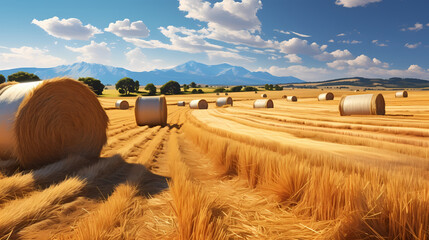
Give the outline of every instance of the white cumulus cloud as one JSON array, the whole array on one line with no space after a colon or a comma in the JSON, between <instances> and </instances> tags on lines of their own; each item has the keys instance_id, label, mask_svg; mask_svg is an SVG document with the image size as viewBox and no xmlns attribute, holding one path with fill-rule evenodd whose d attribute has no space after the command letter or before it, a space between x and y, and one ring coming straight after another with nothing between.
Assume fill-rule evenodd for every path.
<instances>
[{"instance_id":1,"label":"white cumulus cloud","mask_svg":"<svg viewBox=\"0 0 429 240\"><path fill-rule=\"evenodd\" d=\"M110 49L105 42L97 43L95 41L91 41L91 43L82 47L74 47L66 46L67 49L74 52L82 54L76 58L78 61L82 61L94 63L109 64L110 64L110 57L111 53Z\"/></svg>"},{"instance_id":2,"label":"white cumulus cloud","mask_svg":"<svg viewBox=\"0 0 429 240\"><path fill-rule=\"evenodd\" d=\"M288 54L283 57L285 58L289 61L287 62L294 63L302 63L302 58L298 56L295 54Z\"/></svg>"},{"instance_id":3,"label":"white cumulus cloud","mask_svg":"<svg viewBox=\"0 0 429 240\"><path fill-rule=\"evenodd\" d=\"M40 68L52 67L67 63L64 59L50 55L48 50L44 49L35 48L26 46L24 46L17 48L11 48L3 47L1 48L9 51L2 53L0 51L0 69L7 69L25 67L42 67Z\"/></svg>"},{"instance_id":4,"label":"white cumulus cloud","mask_svg":"<svg viewBox=\"0 0 429 240\"><path fill-rule=\"evenodd\" d=\"M239 2L232 0L224 0L220 2L217 2L212 5L210 2L201 0L179 0L179 10L187 12L186 17L205 22L207 22L209 27L214 28L220 27L232 30L260 30L261 26L261 23L256 15L257 11L262 8L262 2L259 0L243 0Z\"/></svg>"},{"instance_id":5,"label":"white cumulus cloud","mask_svg":"<svg viewBox=\"0 0 429 240\"><path fill-rule=\"evenodd\" d=\"M287 54L300 54L309 55L311 56L316 55L322 53L327 46L325 45L320 46L316 43L314 42L310 44L307 40L303 40L298 38L293 38L286 41L282 41L280 44L280 52Z\"/></svg>"},{"instance_id":6,"label":"white cumulus cloud","mask_svg":"<svg viewBox=\"0 0 429 240\"><path fill-rule=\"evenodd\" d=\"M123 67L125 68L132 71L148 71L161 68L163 67L160 64L163 62L160 59L148 60L144 53L142 52L140 48L135 48L131 50L125 53L125 54L127 61L127 65Z\"/></svg>"},{"instance_id":7,"label":"white cumulus cloud","mask_svg":"<svg viewBox=\"0 0 429 240\"><path fill-rule=\"evenodd\" d=\"M114 23L110 23L108 27L103 30L109 32L110 32L120 37L140 38L144 38L149 36L149 31L145 24L141 21L130 22L129 18L123 20L119 20Z\"/></svg>"},{"instance_id":8,"label":"white cumulus cloud","mask_svg":"<svg viewBox=\"0 0 429 240\"><path fill-rule=\"evenodd\" d=\"M336 2L334 2L338 5L341 5L347 8L350 8L364 6L368 4L377 2L381 2L383 0L336 0Z\"/></svg>"},{"instance_id":9,"label":"white cumulus cloud","mask_svg":"<svg viewBox=\"0 0 429 240\"><path fill-rule=\"evenodd\" d=\"M50 35L55 37L67 40L88 40L96 34L102 33L102 31L95 27L89 24L84 26L80 20L75 18L63 19L60 20L58 17L54 16L54 17L40 21L36 19L32 19L32 23L40 27Z\"/></svg>"},{"instance_id":10,"label":"white cumulus cloud","mask_svg":"<svg viewBox=\"0 0 429 240\"><path fill-rule=\"evenodd\" d=\"M327 64L328 67L333 68L339 70L343 70L350 67L351 68L363 68L378 67L382 67L387 68L388 64L382 62L376 58L371 59L367 56L362 54L354 59L348 60L336 60Z\"/></svg>"},{"instance_id":11,"label":"white cumulus cloud","mask_svg":"<svg viewBox=\"0 0 429 240\"><path fill-rule=\"evenodd\" d=\"M415 23L413 27L403 28L402 27L401 31L408 31L406 30L413 31L419 31L423 29L423 24L419 23Z\"/></svg>"},{"instance_id":12,"label":"white cumulus cloud","mask_svg":"<svg viewBox=\"0 0 429 240\"><path fill-rule=\"evenodd\" d=\"M235 65L241 65L242 61L249 62L253 62L257 60L254 58L243 56L239 54L234 52L224 51L206 51L207 54L209 59L212 63L227 63Z\"/></svg>"},{"instance_id":13,"label":"white cumulus cloud","mask_svg":"<svg viewBox=\"0 0 429 240\"><path fill-rule=\"evenodd\" d=\"M383 47L387 47L388 45L384 43L382 43L378 40L372 40L372 43L376 45L377 46Z\"/></svg>"},{"instance_id":14,"label":"white cumulus cloud","mask_svg":"<svg viewBox=\"0 0 429 240\"><path fill-rule=\"evenodd\" d=\"M414 44L406 43L405 46L406 47L410 49L414 49L420 46L421 44L421 42L419 42Z\"/></svg>"}]
</instances>

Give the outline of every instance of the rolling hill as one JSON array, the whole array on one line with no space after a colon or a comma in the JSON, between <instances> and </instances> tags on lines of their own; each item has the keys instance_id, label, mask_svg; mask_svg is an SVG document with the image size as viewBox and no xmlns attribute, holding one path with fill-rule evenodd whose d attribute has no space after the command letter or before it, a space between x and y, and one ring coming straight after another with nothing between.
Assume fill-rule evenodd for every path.
<instances>
[{"instance_id":1,"label":"rolling hill","mask_svg":"<svg viewBox=\"0 0 429 240\"><path fill-rule=\"evenodd\" d=\"M353 77L351 78L344 78L324 81L318 82L306 83L302 83L292 84L296 87L333 87L340 86L356 88L356 87L375 88L429 88L429 81L420 79L410 78L397 78L381 79L377 78L373 79L371 78Z\"/></svg>"}]
</instances>

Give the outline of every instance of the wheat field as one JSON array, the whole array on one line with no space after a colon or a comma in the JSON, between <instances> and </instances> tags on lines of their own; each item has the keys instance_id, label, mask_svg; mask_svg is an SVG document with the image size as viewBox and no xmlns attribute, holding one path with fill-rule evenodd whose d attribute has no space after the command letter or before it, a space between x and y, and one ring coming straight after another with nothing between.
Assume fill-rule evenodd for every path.
<instances>
[{"instance_id":1,"label":"wheat field","mask_svg":"<svg viewBox=\"0 0 429 240\"><path fill-rule=\"evenodd\" d=\"M252 109L252 102L264 92L229 93L234 100L234 107L215 107L216 94L167 96L168 110L168 124L164 126L137 126L134 117L134 98L129 98L130 110L113 109L116 98L99 98L109 117L108 140L99 159L91 160L73 156L33 171L21 171L13 159L0 161L0 239L323 239L429 239L429 93L422 91L411 91L408 98L395 98L393 90L382 92L386 102L386 116L339 116L338 105L341 95L360 94L348 91L334 91L335 101L317 101L320 89L265 92L274 102L274 109ZM188 106L179 107L175 104L180 100L188 101L204 97L209 103L209 110L190 110ZM288 102L281 96L294 94L299 102Z\"/></svg>"}]
</instances>

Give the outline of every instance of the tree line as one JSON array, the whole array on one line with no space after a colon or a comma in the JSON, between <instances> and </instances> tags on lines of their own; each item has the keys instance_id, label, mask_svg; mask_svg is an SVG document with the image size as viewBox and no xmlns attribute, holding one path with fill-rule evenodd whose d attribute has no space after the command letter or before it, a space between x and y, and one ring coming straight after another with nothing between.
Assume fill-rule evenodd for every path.
<instances>
[{"instance_id":1,"label":"tree line","mask_svg":"<svg viewBox=\"0 0 429 240\"><path fill-rule=\"evenodd\" d=\"M183 88L183 92L188 92L189 88L194 88L191 92L192 94L203 93L205 92L201 89L201 85L197 85L194 81L189 84L183 84L181 87L178 82L174 81L169 81L159 88L161 94L171 95L174 94L182 94L181 88ZM140 85L139 81L128 77L124 77L115 84L115 88L120 94L125 95L129 95L132 93L139 93ZM105 88L105 84L102 84L100 80L90 77L81 77L77 80L89 86L95 94L102 95ZM16 73L12 74L7 77L7 81L25 82L32 81L39 81L40 79L37 75L21 71ZM259 90L255 87L249 86L232 86L228 90L222 87L216 88L213 92L230 92L251 91L255 91ZM146 95L152 96L157 94L157 88L153 83L149 83L143 88L147 91ZM283 90L283 88L278 85L266 84L264 85L265 90ZM5 82L6 78L0 74L0 84Z\"/></svg>"}]
</instances>

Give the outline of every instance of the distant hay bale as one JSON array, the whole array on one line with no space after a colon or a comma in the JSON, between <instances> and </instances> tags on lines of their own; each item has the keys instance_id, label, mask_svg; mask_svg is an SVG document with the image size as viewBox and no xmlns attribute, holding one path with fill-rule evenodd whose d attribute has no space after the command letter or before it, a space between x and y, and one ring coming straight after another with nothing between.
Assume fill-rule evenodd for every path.
<instances>
[{"instance_id":1,"label":"distant hay bale","mask_svg":"<svg viewBox=\"0 0 429 240\"><path fill-rule=\"evenodd\" d=\"M297 102L297 97L295 96L287 96L287 101L293 102Z\"/></svg>"},{"instance_id":2,"label":"distant hay bale","mask_svg":"<svg viewBox=\"0 0 429 240\"><path fill-rule=\"evenodd\" d=\"M259 93L257 92L259 91L255 91L255 94Z\"/></svg>"},{"instance_id":3,"label":"distant hay bale","mask_svg":"<svg viewBox=\"0 0 429 240\"><path fill-rule=\"evenodd\" d=\"M334 94L330 92L326 92L328 93L323 93L318 96L318 101L333 100L334 100Z\"/></svg>"},{"instance_id":4,"label":"distant hay bale","mask_svg":"<svg viewBox=\"0 0 429 240\"><path fill-rule=\"evenodd\" d=\"M1 91L0 96L0 159L15 158L23 168L37 168L64 158L70 155L77 155L87 158L98 158L102 148L107 139L106 133L108 118L96 96L86 85L73 79L65 78L57 78L43 81L12 84L6 85L0 84Z\"/></svg>"},{"instance_id":5,"label":"distant hay bale","mask_svg":"<svg viewBox=\"0 0 429 240\"><path fill-rule=\"evenodd\" d=\"M396 92L395 95L396 98L407 98L408 96L408 92L406 91L398 91L400 92Z\"/></svg>"},{"instance_id":6,"label":"distant hay bale","mask_svg":"<svg viewBox=\"0 0 429 240\"><path fill-rule=\"evenodd\" d=\"M222 98L218 98L216 102L216 106L219 107L223 107L221 106L228 105L233 106L233 101L231 97L220 97Z\"/></svg>"},{"instance_id":7,"label":"distant hay bale","mask_svg":"<svg viewBox=\"0 0 429 240\"><path fill-rule=\"evenodd\" d=\"M261 94L262 99L263 98L266 98L267 96L267 94L263 93L265 94Z\"/></svg>"},{"instance_id":8,"label":"distant hay bale","mask_svg":"<svg viewBox=\"0 0 429 240\"><path fill-rule=\"evenodd\" d=\"M219 95L219 92L217 92L216 95Z\"/></svg>"},{"instance_id":9,"label":"distant hay bale","mask_svg":"<svg viewBox=\"0 0 429 240\"><path fill-rule=\"evenodd\" d=\"M228 96L228 94L229 93L225 92L225 95Z\"/></svg>"},{"instance_id":10,"label":"distant hay bale","mask_svg":"<svg viewBox=\"0 0 429 240\"><path fill-rule=\"evenodd\" d=\"M129 109L129 103L125 100L117 100L115 104L115 107L118 109Z\"/></svg>"},{"instance_id":11,"label":"distant hay bale","mask_svg":"<svg viewBox=\"0 0 429 240\"><path fill-rule=\"evenodd\" d=\"M384 98L382 94L364 94L362 95L357 95L343 96L340 102L339 106L340 116L355 115L385 115L385 103Z\"/></svg>"},{"instance_id":12,"label":"distant hay bale","mask_svg":"<svg viewBox=\"0 0 429 240\"><path fill-rule=\"evenodd\" d=\"M180 106L185 106L186 105L185 101L178 101L177 105Z\"/></svg>"},{"instance_id":13,"label":"distant hay bale","mask_svg":"<svg viewBox=\"0 0 429 240\"><path fill-rule=\"evenodd\" d=\"M138 126L149 125L149 126L166 125L167 119L167 109L166 100L164 96L156 96L154 97L137 97L135 107L135 116L136 122Z\"/></svg>"},{"instance_id":14,"label":"distant hay bale","mask_svg":"<svg viewBox=\"0 0 429 240\"><path fill-rule=\"evenodd\" d=\"M189 107L192 109L206 109L208 108L208 104L206 100L204 99L200 99L196 100L192 100L189 104Z\"/></svg>"},{"instance_id":15,"label":"distant hay bale","mask_svg":"<svg viewBox=\"0 0 429 240\"><path fill-rule=\"evenodd\" d=\"M259 99L255 100L253 104L253 108L274 108L274 105L272 100L270 99Z\"/></svg>"},{"instance_id":16,"label":"distant hay bale","mask_svg":"<svg viewBox=\"0 0 429 240\"><path fill-rule=\"evenodd\" d=\"M282 98L287 98L287 95L282 95Z\"/></svg>"}]
</instances>

